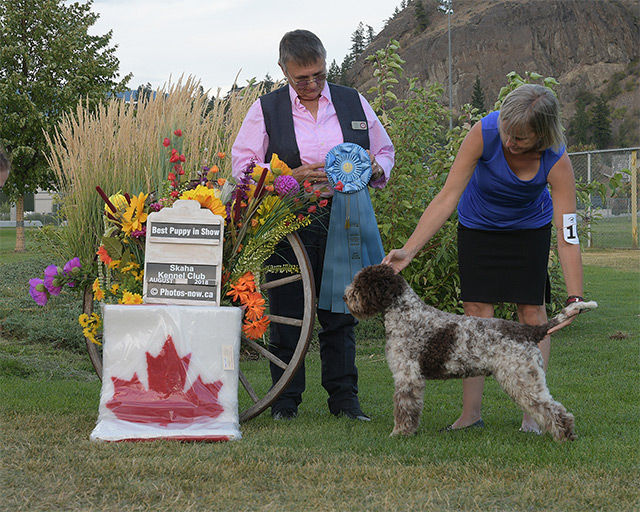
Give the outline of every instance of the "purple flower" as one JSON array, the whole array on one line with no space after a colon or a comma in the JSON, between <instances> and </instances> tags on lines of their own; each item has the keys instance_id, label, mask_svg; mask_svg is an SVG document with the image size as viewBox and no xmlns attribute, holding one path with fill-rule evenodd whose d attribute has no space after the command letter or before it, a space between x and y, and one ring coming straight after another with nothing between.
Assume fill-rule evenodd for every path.
<instances>
[{"instance_id":1,"label":"purple flower","mask_svg":"<svg viewBox=\"0 0 640 512\"><path fill-rule=\"evenodd\" d=\"M131 236L137 239L146 236L146 226L144 226L143 225L142 230L136 230L132 231Z\"/></svg>"},{"instance_id":2,"label":"purple flower","mask_svg":"<svg viewBox=\"0 0 640 512\"><path fill-rule=\"evenodd\" d=\"M37 304L42 305L46 305L49 297L49 293L46 288L43 280L38 278L28 280L30 285L29 292L32 297Z\"/></svg>"},{"instance_id":3,"label":"purple flower","mask_svg":"<svg viewBox=\"0 0 640 512\"><path fill-rule=\"evenodd\" d=\"M60 275L60 270L58 266L54 265L49 265L45 270L45 274L44 285L50 294L56 296L60 294L62 288L59 284L56 278Z\"/></svg>"},{"instance_id":4,"label":"purple flower","mask_svg":"<svg viewBox=\"0 0 640 512\"><path fill-rule=\"evenodd\" d=\"M63 271L64 275L69 277L73 277L79 274L79 271L82 267L81 263L78 257L74 257L74 258L68 261L64 266ZM67 283L69 287L75 287L76 283L75 281L70 281Z\"/></svg>"},{"instance_id":5,"label":"purple flower","mask_svg":"<svg viewBox=\"0 0 640 512\"><path fill-rule=\"evenodd\" d=\"M153 203L150 205L150 209L154 212L157 212L161 210L164 206L162 204L158 203Z\"/></svg>"},{"instance_id":6,"label":"purple flower","mask_svg":"<svg viewBox=\"0 0 640 512\"><path fill-rule=\"evenodd\" d=\"M281 175L276 177L274 181L274 185L276 193L281 197L286 196L291 196L295 195L299 192L300 188L298 182L293 176L289 175Z\"/></svg>"}]
</instances>

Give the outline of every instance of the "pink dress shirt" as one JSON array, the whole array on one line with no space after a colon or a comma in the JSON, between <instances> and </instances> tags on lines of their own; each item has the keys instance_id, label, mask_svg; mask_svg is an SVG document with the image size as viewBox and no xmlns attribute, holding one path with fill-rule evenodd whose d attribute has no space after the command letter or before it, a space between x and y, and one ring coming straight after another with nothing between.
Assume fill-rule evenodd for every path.
<instances>
[{"instance_id":1,"label":"pink dress shirt","mask_svg":"<svg viewBox=\"0 0 640 512\"><path fill-rule=\"evenodd\" d=\"M328 84L325 82L319 101L317 119L301 103L294 89L289 85L295 135L299 150L302 164L311 164L325 161L326 154L335 146L344 142L338 118L332 101ZM256 100L250 108L243 122L232 148L232 173L235 180L239 181L242 173L252 161L262 167L270 166L264 160L269 140L264 121L260 100ZM379 188L385 187L394 163L394 150L391 140L370 105L363 96L359 95L369 127L370 151L384 171L384 176L369 185Z\"/></svg>"}]
</instances>

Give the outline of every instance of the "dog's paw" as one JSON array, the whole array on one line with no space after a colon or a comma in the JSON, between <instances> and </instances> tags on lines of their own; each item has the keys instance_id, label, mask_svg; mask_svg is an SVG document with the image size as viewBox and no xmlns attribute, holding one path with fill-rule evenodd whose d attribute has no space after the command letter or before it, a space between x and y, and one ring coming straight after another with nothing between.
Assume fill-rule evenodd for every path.
<instances>
[{"instance_id":1,"label":"dog's paw","mask_svg":"<svg viewBox=\"0 0 640 512\"><path fill-rule=\"evenodd\" d=\"M393 428L395 429L391 432L390 437L400 437L398 436L407 437L412 436L416 434L416 431L408 431L395 428Z\"/></svg>"}]
</instances>

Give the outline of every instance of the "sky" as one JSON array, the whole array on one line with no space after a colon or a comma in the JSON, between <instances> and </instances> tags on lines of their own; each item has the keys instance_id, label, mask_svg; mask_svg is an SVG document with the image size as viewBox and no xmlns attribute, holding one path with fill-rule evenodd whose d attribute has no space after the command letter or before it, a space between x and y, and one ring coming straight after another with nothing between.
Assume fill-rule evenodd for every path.
<instances>
[{"instance_id":1,"label":"sky","mask_svg":"<svg viewBox=\"0 0 640 512\"><path fill-rule=\"evenodd\" d=\"M129 83L131 89L149 83L155 90L170 81L174 84L182 75L195 77L214 96L220 87L222 95L228 91L235 81L242 87L251 78L263 79L267 73L275 80L283 78L277 63L279 41L285 32L296 29L306 29L315 33L322 41L327 51L327 66L335 59L339 65L350 50L352 35L360 22L373 28L375 33L379 33L400 2L377 0L325 0L320 2L282 0L94 0L91 10L100 16L89 33L104 34L113 29L111 46L118 45L116 55L119 59L121 77L130 72L134 74Z\"/></svg>"}]
</instances>

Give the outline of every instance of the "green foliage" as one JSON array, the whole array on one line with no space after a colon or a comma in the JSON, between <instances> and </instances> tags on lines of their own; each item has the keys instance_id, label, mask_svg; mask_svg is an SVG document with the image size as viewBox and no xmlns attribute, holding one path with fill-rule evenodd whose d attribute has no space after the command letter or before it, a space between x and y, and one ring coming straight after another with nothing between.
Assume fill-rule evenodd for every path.
<instances>
[{"instance_id":1,"label":"green foliage","mask_svg":"<svg viewBox=\"0 0 640 512\"><path fill-rule=\"evenodd\" d=\"M417 23L417 32L423 32L429 25L430 21L422 0L416 0L415 5L415 16Z\"/></svg>"},{"instance_id":2,"label":"green foliage","mask_svg":"<svg viewBox=\"0 0 640 512\"><path fill-rule=\"evenodd\" d=\"M612 132L611 131L610 110L607 101L604 97L600 97L595 104L592 109L593 142L599 150L608 148L611 141Z\"/></svg>"},{"instance_id":3,"label":"green foliage","mask_svg":"<svg viewBox=\"0 0 640 512\"><path fill-rule=\"evenodd\" d=\"M471 101L471 106L476 109L477 109L480 114L486 113L485 99L485 95L479 77L476 77L473 90Z\"/></svg>"},{"instance_id":4,"label":"green foliage","mask_svg":"<svg viewBox=\"0 0 640 512\"><path fill-rule=\"evenodd\" d=\"M46 161L47 147L45 133L52 133L63 115L73 110L80 98L84 98L88 105L94 106L106 98L108 94L123 89L130 76L126 76L121 82L116 82L119 64L114 47L109 47L111 31L104 35L90 35L89 30L99 16L91 11L91 2L71 4L58 0L0 0L0 102L0 142L10 154L12 161L12 173L3 191L14 200L29 192L35 192L38 188L51 189L54 185L54 176Z\"/></svg>"}]
</instances>

